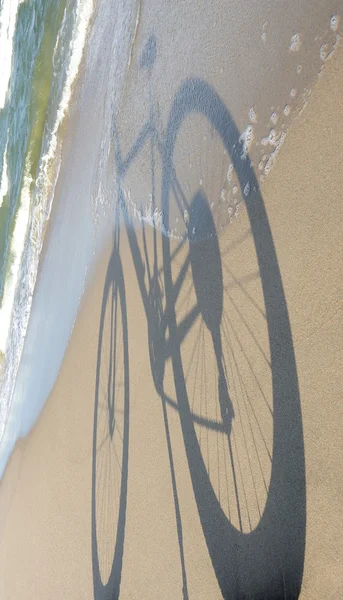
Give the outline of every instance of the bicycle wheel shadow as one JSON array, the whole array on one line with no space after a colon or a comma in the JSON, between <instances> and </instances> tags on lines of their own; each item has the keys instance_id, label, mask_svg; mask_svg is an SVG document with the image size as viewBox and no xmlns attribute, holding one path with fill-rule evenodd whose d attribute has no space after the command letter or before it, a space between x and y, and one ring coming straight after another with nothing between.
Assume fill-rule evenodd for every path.
<instances>
[{"instance_id":1,"label":"bicycle wheel shadow","mask_svg":"<svg viewBox=\"0 0 343 600\"><path fill-rule=\"evenodd\" d=\"M94 600L112 600L119 598L124 544L127 496L129 439L129 374L127 313L123 272L118 249L118 243L115 242L106 273L100 317L95 392L92 464L92 560Z\"/></svg>"},{"instance_id":2,"label":"bicycle wheel shadow","mask_svg":"<svg viewBox=\"0 0 343 600\"><path fill-rule=\"evenodd\" d=\"M166 135L162 200L165 231L171 230L170 215L177 200L173 194L178 142L184 122L197 114L205 116L221 140L236 173L242 193L248 181L251 191L245 203L246 228L235 224L226 233L227 247L222 249L210 209L210 201L201 188L195 189L188 205L188 221L189 256L175 267L175 254L169 236L163 240L163 261L166 301L169 306L169 335L166 356L171 358L177 402L195 498L210 557L224 598L277 600L299 598L304 562L306 519L306 502L304 448L298 380L287 306L271 230L260 189L248 156L241 158L240 133L221 99L207 83L198 79L190 79L182 85L174 100ZM246 242L255 253L254 274L243 268L247 259ZM184 298L179 292L181 271L186 282L187 259L189 263L190 284L186 286ZM201 371L210 370L210 352L213 356L214 386ZM192 294L196 303L192 311L183 309ZM260 383L262 368L269 383ZM225 438L226 447L219 458L219 448ZM266 390L270 391L272 407L266 401ZM249 448L255 452L255 463L249 458ZM257 506L253 515L251 497ZM241 268L242 276L237 275L237 263ZM256 480L260 471L261 486Z\"/></svg>"}]
</instances>

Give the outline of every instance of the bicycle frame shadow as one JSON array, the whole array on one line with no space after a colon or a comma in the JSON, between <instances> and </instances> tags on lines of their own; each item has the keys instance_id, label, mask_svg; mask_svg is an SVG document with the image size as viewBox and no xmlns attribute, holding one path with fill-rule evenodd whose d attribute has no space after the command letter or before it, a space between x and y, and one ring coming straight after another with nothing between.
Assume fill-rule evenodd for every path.
<instances>
[{"instance_id":1,"label":"bicycle frame shadow","mask_svg":"<svg viewBox=\"0 0 343 600\"><path fill-rule=\"evenodd\" d=\"M248 180L253 190L245 202L251 226L264 298L271 355L274 414L273 450L270 483L267 500L259 525L249 535L240 531L228 521L212 488L196 440L195 425L206 426L200 418L195 418L190 409L184 370L181 357L181 345L200 315L212 338L218 374L218 396L222 422L230 441L231 425L234 418L223 357L225 349L221 333L221 324L225 316L223 297L226 293L223 278L226 258L221 252L207 198L197 189L190 203L188 229L189 251L185 268L191 268L197 304L196 311L179 326L178 312L171 272L176 250L171 250L170 238L163 236L163 264L160 271L165 279L163 330L155 326L155 307L161 306L163 292L159 286L150 285L148 293L145 286L146 265L148 254L145 241L145 223L141 222L142 244L138 242L137 232L127 211L119 183L118 204L128 238L148 325L149 349L153 378L162 403L172 482L183 585L183 598L188 598L186 569L182 525L168 422L167 406L178 411L199 515L212 563L223 597L241 600L248 598L271 600L299 598L304 563L306 516L304 449L299 392L291 331L280 271L262 195L248 156L242 161L239 151L240 134L224 104L213 89L201 80L190 79L183 84L175 98L168 125L162 159L163 174L162 205L165 231L169 231L168 215L169 189L173 175L172 155L182 121L187 116L198 112L205 116L216 128L230 156L242 190ZM94 598L119 598L125 527L126 499L123 495L118 524L119 531L110 578L107 585L102 585L94 559L98 552L94 522L92 526ZM116 240L105 284L101 315L103 319L109 287L117 280L121 288L122 308L126 316L124 280L119 253L119 245ZM144 145L149 127L138 137L125 162L117 154L117 173L134 160ZM163 390L164 364L170 359L174 370L175 400ZM93 466L92 495L92 513L94 521L96 470ZM128 468L126 463L122 493L126 496ZM100 330L97 369L99 374L101 360L100 349L102 341ZM93 449L93 465L96 461L96 439ZM128 430L125 453L128 458ZM145 62L151 67L149 56ZM155 362L154 355L161 359ZM129 371L127 355L127 376Z\"/></svg>"}]
</instances>

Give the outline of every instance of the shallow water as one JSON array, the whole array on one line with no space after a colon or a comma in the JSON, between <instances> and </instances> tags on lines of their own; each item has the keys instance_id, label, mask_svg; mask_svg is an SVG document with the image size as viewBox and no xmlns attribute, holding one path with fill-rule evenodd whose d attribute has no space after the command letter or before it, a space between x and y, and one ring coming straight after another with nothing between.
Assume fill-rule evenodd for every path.
<instances>
[{"instance_id":1,"label":"shallow water","mask_svg":"<svg viewBox=\"0 0 343 600\"><path fill-rule=\"evenodd\" d=\"M101 68L96 66L99 56L99 30L95 27L88 42L87 60L84 66L84 79L89 84L75 89L67 83L75 78L87 39L76 38L73 26L66 19L61 25L55 48L56 63L62 68L62 62L57 50L61 46L69 49L69 59L67 73L71 79L62 78L63 73L59 70L60 81L64 83L59 101L54 106L55 122L48 139L43 139L40 162L49 172L54 165L54 158L58 157L57 167L53 171L55 176L52 187L39 170L37 175L34 188L46 204L44 219L33 221L27 255L34 253L38 263L44 235L44 228L52 206L52 216L45 248L39 264L39 276L37 281L34 273L31 289L31 302L26 305L27 323L25 340L20 358L20 365L10 382L13 387L2 396L2 409L4 432L1 439L0 475L17 438L28 433L40 412L57 376L71 333L79 305L94 258L95 250L103 245L103 233L108 231L108 220L103 217L100 224L94 213L91 193L94 181L93 169L96 164L101 140L100 133L93 125L95 105L99 100L94 93L94 68L99 82L104 76ZM119 58L123 55L129 56L131 33L134 29L135 12L132 27L128 26L127 15L129 11L126 5L118 3L117 8L117 26ZM108 10L107 2L97 6L95 22L103 21ZM89 17L80 11L79 27L83 23L81 31L85 32ZM109 23L108 34L111 39L108 45L109 53L114 42L115 29ZM122 68L119 62L115 80L120 81ZM74 46L67 41L74 33ZM90 149L88 144L90 134L93 142ZM125 25L127 34L119 35ZM85 10L87 2L78 3ZM101 34L102 41L106 31L102 27ZM68 111L68 119L63 121L64 115ZM59 197L53 205L54 195Z\"/></svg>"},{"instance_id":2,"label":"shallow water","mask_svg":"<svg viewBox=\"0 0 343 600\"><path fill-rule=\"evenodd\" d=\"M30 314L32 299L46 224L51 209L55 185L59 171L62 134L61 127L67 112L73 83L78 71L87 29L93 6L93 0L39 0L16 3L11 0L4 0L1 6L1 68L2 74L0 96L0 160L1 170L0 191L0 303L0 439L4 429L12 396Z\"/></svg>"}]
</instances>

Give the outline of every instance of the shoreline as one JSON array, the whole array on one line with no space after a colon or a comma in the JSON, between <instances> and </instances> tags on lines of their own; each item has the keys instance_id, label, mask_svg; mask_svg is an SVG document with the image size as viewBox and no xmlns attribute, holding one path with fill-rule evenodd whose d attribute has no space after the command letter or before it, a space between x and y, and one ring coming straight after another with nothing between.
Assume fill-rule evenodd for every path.
<instances>
[{"instance_id":1,"label":"shoreline","mask_svg":"<svg viewBox=\"0 0 343 600\"><path fill-rule=\"evenodd\" d=\"M19 321L19 326L25 333L20 335L19 342L20 347L16 353L19 357L19 363L16 367L16 372L7 383L11 388L7 390L10 401L6 404L5 417L0 442L2 455L9 437L13 437L11 430L11 421L18 421L18 415L13 415L13 404L19 403L16 397L16 389L18 376L26 366L22 366L27 336L30 327L31 313L36 302L37 288L39 288L42 269L50 243L51 231L51 220L55 211L54 207L56 196L64 195L58 191L62 186L58 174L50 189L48 198L44 204L39 204L37 209L37 202L33 202L30 213L31 221L27 228L22 252L21 273L21 283L15 287L23 291L24 299L22 303L26 302L26 309L21 311L28 316L27 322ZM32 198L34 193L38 194L39 187L38 183L40 179L40 186L46 185L46 181L42 182L44 178L44 170L42 166L50 155L51 146L55 135L57 142L56 152L52 160L56 162L62 144L62 157L57 170L60 171L63 162L63 171L68 160L67 152L65 150L66 142L70 143L70 139L72 135L72 122L75 117L75 111L81 91L85 54L84 49L88 46L89 23L88 23L82 53L79 64L78 60L79 56L72 55L72 69L68 69L68 77L66 77L53 124L46 122L44 131L49 131L51 135L42 135L41 144L41 155L38 162L40 169L37 174L38 179L32 179L30 186ZM15 318L19 316L14 309L18 310L17 306L19 293L17 289L12 310L12 329L16 330L16 323ZM41 244L39 253L30 244L30 239L35 229L35 225L37 230L38 245ZM73 26L73 41L80 42L79 36L84 34L84 30L80 32L80 27ZM45 215L50 214L42 227L42 218L39 212L39 208ZM32 292L32 282L27 280L30 269L34 284ZM70 127L69 138L64 135L68 127L68 122ZM9 342L7 350L10 355L11 344ZM31 190L33 182L34 183L35 193ZM51 83L50 96L54 85ZM3 456L1 455L1 461L3 464ZM61 23L63 20L61 14L60 16ZM41 238L38 233L41 229ZM48 212L49 203L51 208ZM80 52L78 47L76 53ZM0 466L0 473L3 471ZM50 26L45 24L46 28Z\"/></svg>"},{"instance_id":2,"label":"shoreline","mask_svg":"<svg viewBox=\"0 0 343 600\"><path fill-rule=\"evenodd\" d=\"M92 202L94 172L99 154L101 131L97 131L92 122L96 104L100 102L102 88L99 84L96 94L93 86L103 78L104 65L94 74L94 66L98 60L99 24L95 27L96 22L104 18L107 9L106 2L99 0L93 14L76 80L73 85L72 95L66 119L62 124L63 144L62 159L49 219L46 224L45 237L40 255L30 316L12 398L1 443L2 451L2 464L7 461L8 454L13 448L13 440L27 434L36 420L56 378L74 325L78 306L89 280L94 264L94 251L101 251L101 235L109 229L104 222L104 215L100 215L100 226L95 227ZM42 381L38 387L34 372L43 366ZM58 279L64 280L69 289L59 290ZM88 151L88 135L93 137L92 149ZM64 243L65 238L74 240L68 246ZM58 320L63 322L59 327L54 326ZM29 397L36 397L33 403ZM40 316L43 312L43 322Z\"/></svg>"}]
</instances>

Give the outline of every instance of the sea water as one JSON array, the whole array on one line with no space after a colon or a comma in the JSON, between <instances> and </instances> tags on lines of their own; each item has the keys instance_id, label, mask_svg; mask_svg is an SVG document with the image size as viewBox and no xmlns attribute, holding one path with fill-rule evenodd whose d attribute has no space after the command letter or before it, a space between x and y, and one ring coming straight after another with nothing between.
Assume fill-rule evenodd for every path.
<instances>
[{"instance_id":1,"label":"sea water","mask_svg":"<svg viewBox=\"0 0 343 600\"><path fill-rule=\"evenodd\" d=\"M61 161L63 125L66 119L74 85L78 73L90 21L94 7L94 0L0 0L0 7L0 443L4 435L29 320L39 261L47 222L50 214Z\"/></svg>"},{"instance_id":2,"label":"sea water","mask_svg":"<svg viewBox=\"0 0 343 600\"><path fill-rule=\"evenodd\" d=\"M54 385L66 351L81 300L98 253L111 231L107 210L109 196L113 199L113 186L104 194L102 149L110 142L113 104L119 99L130 60L132 40L135 34L140 7L138 0L24 0L12 16L13 26L9 28L9 9L13 8L12 0L0 0L1 10L8 1L4 33L13 41L6 46L7 58L12 64L10 71L1 65L2 72L8 73L4 110L0 112L0 131L4 132L0 147L0 188L4 206L13 206L6 219L0 214L5 233L5 244L0 256L5 268L1 298L5 298L1 324L2 359L0 383L0 480L16 441L29 433L37 419ZM27 130L21 153L13 147L12 128L24 132L15 113L21 110L26 118ZM28 55L28 23L33 24L37 39L29 76L24 69ZM20 93L14 98L12 89L16 80L20 81L16 85L27 86L27 97ZM20 35L22 20L26 28L19 52L14 42ZM13 165L17 166L20 180L15 193L13 181ZM1 127L10 103L14 114L12 120ZM102 105L103 113L97 121L94 116ZM42 249L46 226L49 221L49 232Z\"/></svg>"}]
</instances>

